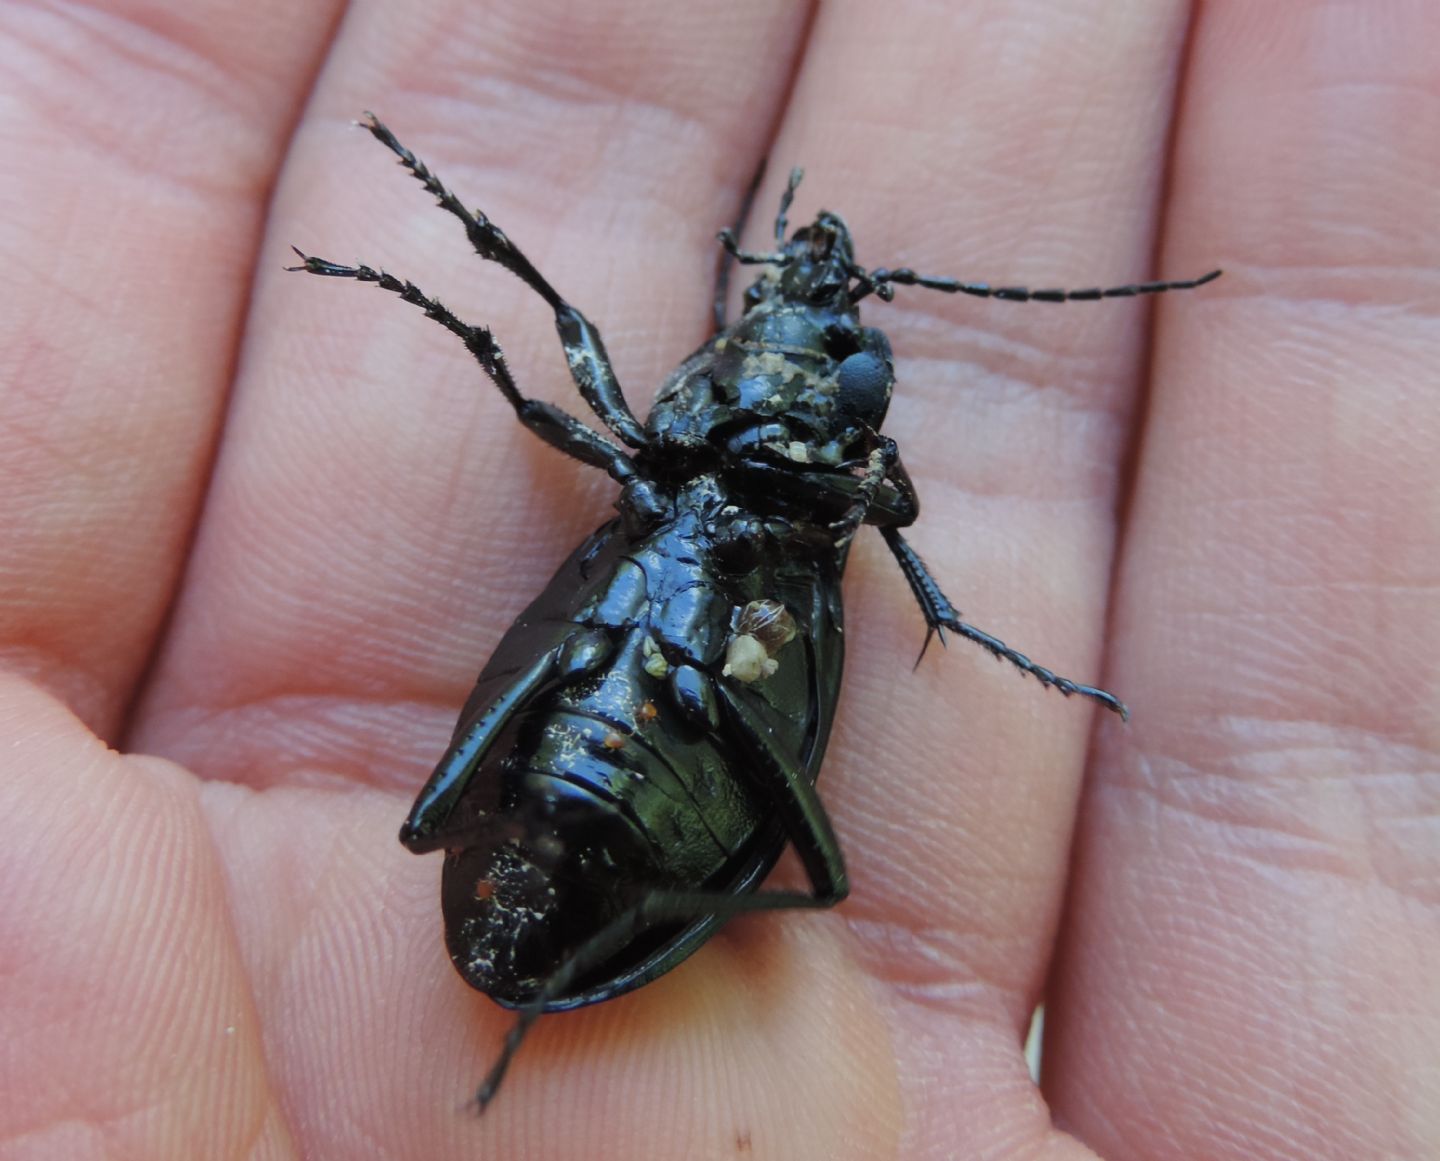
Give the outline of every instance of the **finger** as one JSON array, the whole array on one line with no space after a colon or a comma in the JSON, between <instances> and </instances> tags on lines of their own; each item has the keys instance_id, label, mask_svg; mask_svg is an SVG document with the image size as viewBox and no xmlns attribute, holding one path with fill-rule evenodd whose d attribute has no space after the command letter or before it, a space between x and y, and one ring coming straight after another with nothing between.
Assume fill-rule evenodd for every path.
<instances>
[{"instance_id":1,"label":"finger","mask_svg":"<svg viewBox=\"0 0 1440 1161\"><path fill-rule=\"evenodd\" d=\"M714 228L728 219L757 159L803 25L803 8L759 3L716 11L614 3L584 8L549 2L491 5L482 17L458 2L414 11L372 6L353 10L338 39L277 199L243 376L187 593L145 709L145 745L190 760L210 775L269 782L323 769L414 788L432 765L482 658L560 560L607 514L614 488L529 437L458 342L413 309L373 288L285 274L290 243L337 258L360 258L414 279L474 323L492 326L523 389L581 412L545 303L512 276L472 254L461 229L366 133L346 126L363 108L375 107L468 204L480 204L557 287L598 321L643 414L647 391L706 333Z\"/></svg>"},{"instance_id":2,"label":"finger","mask_svg":"<svg viewBox=\"0 0 1440 1161\"><path fill-rule=\"evenodd\" d=\"M332 6L188 4L182 17L136 4L9 5L0 19L5 94L0 122L6 157L0 195L8 209L0 233L0 470L6 507L0 534L0 648L7 665L41 681L112 738L168 606L188 542L224 402L266 192Z\"/></svg>"},{"instance_id":3,"label":"finger","mask_svg":"<svg viewBox=\"0 0 1440 1161\"><path fill-rule=\"evenodd\" d=\"M1437 373L1440 345L1434 272L1440 267L1440 74L1431 48L1440 30L1433 6L1340 4L1274 10L1215 4L1201 10L1181 129L1168 251L1180 259L1217 246L1227 277L1201 307L1170 317L1156 344L1157 373L1120 593L1115 679L1144 692L1132 730L1105 748L1086 816L1068 953L1059 964L1047 1075L1060 1116L1106 1156L1256 1158L1426 1155L1435 1141L1436 937L1436 617Z\"/></svg>"},{"instance_id":4,"label":"finger","mask_svg":"<svg viewBox=\"0 0 1440 1161\"><path fill-rule=\"evenodd\" d=\"M193 780L163 762L118 756L98 742L72 714L27 683L9 675L0 678L0 743L8 761L0 787L0 965L4 977L5 1051L0 1054L0 1135L21 1154L38 1157L129 1156L163 1159L234 1155L285 1157L294 1155L276 1092L270 1086L260 1032L235 945L223 874L214 856Z\"/></svg>"},{"instance_id":5,"label":"finger","mask_svg":"<svg viewBox=\"0 0 1440 1161\"><path fill-rule=\"evenodd\" d=\"M1013 1148L1057 1148L1019 1057L1023 1028L1045 975L1091 714L1084 704L1060 701L960 643L909 671L923 630L892 559L861 539L847 592L849 677L823 790L836 813L856 890L845 907L868 971L880 981L909 1111L905 1155L1003 1155ZM1182 5L1004 5L939 9L928 5L822 9L773 157L808 168L792 219L803 222L818 204L841 212L855 232L861 261L997 282L1084 285L1185 272L1149 268L1163 179L1171 97L1187 18ZM900 288L893 307L865 303L865 322L886 328L897 354L898 387L885 430L896 438L922 496L922 518L909 536L948 592L977 622L1072 677L1096 680L1121 469L1141 384L1145 306L1105 304L1054 306L970 302Z\"/></svg>"}]
</instances>

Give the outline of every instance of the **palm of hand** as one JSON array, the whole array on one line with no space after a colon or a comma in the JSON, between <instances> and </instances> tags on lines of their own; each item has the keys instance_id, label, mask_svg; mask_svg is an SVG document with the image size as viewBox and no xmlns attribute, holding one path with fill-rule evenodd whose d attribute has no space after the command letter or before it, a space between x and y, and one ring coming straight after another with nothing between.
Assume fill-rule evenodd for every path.
<instances>
[{"instance_id":1,"label":"palm of hand","mask_svg":"<svg viewBox=\"0 0 1440 1161\"><path fill-rule=\"evenodd\" d=\"M6 259L47 293L12 282L4 405L6 639L16 675L0 683L7 771L0 783L0 943L7 1006L1 1132L27 1155L256 1156L689 1156L1081 1156L1036 1100L1017 1048L1032 1003L1052 973L1046 1094L1064 1126L1113 1157L1422 1156L1436 1016L1425 969L1437 950L1414 916L1433 909L1433 618L1422 585L1433 574L1434 312L1361 317L1343 304L1408 302L1438 256L1423 197L1395 210L1384 190L1435 187L1438 133L1411 141L1381 96L1330 106L1309 67L1351 36L1345 8L1298 15L1283 47L1238 11L1208 10L1195 29L1163 220L1162 274L1232 266L1230 286L1157 312L1147 401L1136 308L975 306L910 294L869 317L892 334L902 376L889 424L927 501L915 543L977 620L1075 676L1097 675L1108 602L1107 682L1133 702L1136 725L1089 732L1090 716L957 648L909 673L920 625L883 549L860 543L847 593L852 668L823 787L858 887L841 914L738 923L689 965L637 995L543 1025L482 1124L460 1111L509 1019L454 978L439 943L432 862L408 858L393 833L488 645L609 501L604 486L523 437L463 353L381 296L281 275L286 242L389 264L497 333L531 391L564 380L545 308L466 254L452 226L342 120L375 106L602 324L625 383L654 384L703 332L711 248L781 106L804 15L767 5L701 36L674 12L577 18L559 38L532 4L503 38L451 8L349 15L269 204L265 201L330 13L203 4L183 26L12 13L11 82L59 97L12 126L15 182L60 193L20 196ZM809 167L807 192L846 214L870 260L1033 282L1144 271L1156 227L1183 10L1155 4L1103 18L943 14L917 6L818 17L772 156ZM1364 41L1358 81L1423 73L1434 32L1394 24ZM83 79L32 44L84 50Z\"/></svg>"}]
</instances>

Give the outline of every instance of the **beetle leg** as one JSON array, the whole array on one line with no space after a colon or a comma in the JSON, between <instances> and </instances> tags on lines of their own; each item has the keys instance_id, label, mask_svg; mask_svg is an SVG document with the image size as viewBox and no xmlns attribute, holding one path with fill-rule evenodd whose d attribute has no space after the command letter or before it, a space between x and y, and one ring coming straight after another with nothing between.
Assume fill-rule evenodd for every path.
<instances>
[{"instance_id":1,"label":"beetle leg","mask_svg":"<svg viewBox=\"0 0 1440 1161\"><path fill-rule=\"evenodd\" d=\"M626 453L573 416L549 403L524 396L519 390L498 343L488 328L464 323L438 301L428 297L412 283L366 265L346 266L308 255L293 247L303 264L286 269L333 277L342 277L373 283L400 296L405 301L422 308L426 316L457 335L515 411L521 424L548 444L583 463L601 468L622 485L637 475Z\"/></svg>"},{"instance_id":2,"label":"beetle leg","mask_svg":"<svg viewBox=\"0 0 1440 1161\"><path fill-rule=\"evenodd\" d=\"M752 487L773 488L809 505L830 507L853 502L862 481L854 476L813 473L800 473L755 459L745 461L739 473ZM918 498L901 459L897 459L877 489L862 522L879 526L892 525L904 527L914 523L920 513Z\"/></svg>"},{"instance_id":3,"label":"beetle leg","mask_svg":"<svg viewBox=\"0 0 1440 1161\"><path fill-rule=\"evenodd\" d=\"M947 630L973 642L1067 696L1077 694L1088 697L1128 720L1128 708L1114 694L1058 675L1011 648L997 638L963 621L915 551L897 530L914 522L919 512L918 497L898 455L880 476L891 486L889 493L880 487L876 464L877 451L871 453L867 474L856 488L854 505L845 517L830 526L833 532L850 531L836 543L841 549L861 521L879 526L926 619L927 635L915 665L922 659L931 639L938 635L943 646Z\"/></svg>"},{"instance_id":4,"label":"beetle leg","mask_svg":"<svg viewBox=\"0 0 1440 1161\"><path fill-rule=\"evenodd\" d=\"M579 680L600 668L614 652L614 641L601 628L581 628L567 635L525 670L507 677L501 695L483 701L473 709L468 703L447 752L421 790L400 833L400 841L415 854L443 847L473 820L463 819L457 824L452 816L496 738L517 713L544 693ZM483 686L477 686L472 702L483 692Z\"/></svg>"},{"instance_id":5,"label":"beetle leg","mask_svg":"<svg viewBox=\"0 0 1440 1161\"><path fill-rule=\"evenodd\" d=\"M436 197L439 205L460 220L473 247L482 258L495 262L520 278L546 301L555 312L556 325L576 387L594 413L624 443L637 449L647 443L642 426L628 406L598 331L580 311L568 304L503 232L480 211L470 212L410 150L374 115L367 113L363 126L400 158L400 163Z\"/></svg>"},{"instance_id":6,"label":"beetle leg","mask_svg":"<svg viewBox=\"0 0 1440 1161\"><path fill-rule=\"evenodd\" d=\"M736 256L728 249L722 246L717 259L712 305L714 333L718 333L727 327L729 280ZM728 233L733 238L741 237L750 214L756 194L766 171L768 158L762 157L748 186L742 197L736 218Z\"/></svg>"},{"instance_id":7,"label":"beetle leg","mask_svg":"<svg viewBox=\"0 0 1440 1161\"><path fill-rule=\"evenodd\" d=\"M1025 673L1035 677L1042 685L1055 688L1064 695L1078 694L1091 699L1128 720L1128 709L1120 699L1105 690L1073 681L1035 663L997 638L961 620L959 612L945 596L919 556L894 527L886 526L881 531L922 610L927 626L926 639L916 663L918 665L932 637L938 636L943 646L947 629L983 647L997 658L1007 661Z\"/></svg>"},{"instance_id":8,"label":"beetle leg","mask_svg":"<svg viewBox=\"0 0 1440 1161\"><path fill-rule=\"evenodd\" d=\"M877 436L877 446L870 452L865 473L860 480L849 509L841 519L829 525L829 530L834 536L837 550L846 547L860 526L870 515L881 485L890 475L898 460L898 447L894 440L883 436Z\"/></svg>"},{"instance_id":9,"label":"beetle leg","mask_svg":"<svg viewBox=\"0 0 1440 1161\"><path fill-rule=\"evenodd\" d=\"M482 1114L495 1096L508 1068L532 1026L550 1003L562 995L580 978L632 944L634 940L657 924L715 918L723 921L742 914L771 910L826 909L843 899L785 891L759 892L739 896L720 892L688 892L657 889L648 891L600 931L578 946L546 981L533 1000L520 1009L497 1058L477 1090L475 1100Z\"/></svg>"},{"instance_id":10,"label":"beetle leg","mask_svg":"<svg viewBox=\"0 0 1440 1161\"><path fill-rule=\"evenodd\" d=\"M801 763L776 745L775 739L784 734L764 719L762 710L752 700L742 698L724 682L716 683L726 712L727 736L736 737L744 754L754 766L761 792L772 800L788 837L794 845L811 882L816 906L830 906L842 901L848 893L848 879L839 842L814 785Z\"/></svg>"},{"instance_id":11,"label":"beetle leg","mask_svg":"<svg viewBox=\"0 0 1440 1161\"><path fill-rule=\"evenodd\" d=\"M867 523L882 526L906 527L915 523L920 513L920 503L918 495L904 463L897 457L886 478L889 489L882 488L869 514Z\"/></svg>"}]
</instances>

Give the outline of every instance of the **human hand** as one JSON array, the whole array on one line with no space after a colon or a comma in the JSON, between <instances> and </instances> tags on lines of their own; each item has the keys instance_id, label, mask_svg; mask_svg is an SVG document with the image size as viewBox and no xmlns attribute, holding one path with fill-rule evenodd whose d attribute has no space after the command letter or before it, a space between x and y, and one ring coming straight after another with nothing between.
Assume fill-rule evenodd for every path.
<instances>
[{"instance_id":1,"label":"human hand","mask_svg":"<svg viewBox=\"0 0 1440 1161\"><path fill-rule=\"evenodd\" d=\"M816 14L781 5L353 6L229 5L200 0L178 15L119 6L7 12L6 331L1 349L2 621L11 676L0 680L0 941L6 1036L0 1087L0 1156L287 1157L1073 1157L1142 1158L1423 1157L1434 1151L1436 1040L1435 505L1436 21L1428 7L1207 5L1135 4L829 5ZM893 339L899 382L888 422L926 504L911 540L972 619L1061 672L1116 689L1135 711L1129 728L1055 697L959 643L910 670L923 626L884 546L862 529L847 584L848 684L820 788L845 847L854 893L836 913L737 921L681 969L627 998L542 1022L483 1120L464 1106L511 1020L452 972L439 937L436 858L412 859L393 837L489 647L562 558L605 514L614 488L529 438L456 342L381 293L283 274L289 246L388 267L495 331L525 389L574 407L545 305L469 252L457 228L350 119L372 107L471 205L480 205L602 329L635 408L705 333L714 245L761 153L773 161L751 225L759 236L790 164L808 168L792 222L834 208L854 229L863 263L1037 286L1228 272L1214 287L1155 305L1016 306L907 291L865 313ZM1049 977L1044 1106L1027 1077L1019 1042Z\"/></svg>"}]
</instances>

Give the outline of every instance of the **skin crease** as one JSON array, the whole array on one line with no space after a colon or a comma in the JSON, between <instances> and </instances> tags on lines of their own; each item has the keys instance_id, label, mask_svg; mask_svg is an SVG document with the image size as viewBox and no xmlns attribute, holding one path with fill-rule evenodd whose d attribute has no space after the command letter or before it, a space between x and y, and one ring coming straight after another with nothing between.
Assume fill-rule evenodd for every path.
<instances>
[{"instance_id":1,"label":"skin crease","mask_svg":"<svg viewBox=\"0 0 1440 1161\"><path fill-rule=\"evenodd\" d=\"M1440 768L1437 764L1440 374L1440 10L1423 0L1312 5L1099 0L706 5L552 0L411 6L112 2L1 11L0 466L7 515L0 522L0 1009L0 1158L1113 1158L1422 1158L1440 1148ZM471 255L459 230L351 119L371 107L469 204L483 206L558 288L598 323L636 409L705 332L714 241L762 153L774 159L746 240L762 243L785 170L807 166L792 224L828 207L846 216L864 263L1040 287L1227 272L1213 287L1154 303L1051 306L972 302L907 288L864 312L894 343L899 381L889 421L925 504L911 540L970 619L1071 678L1100 681L1130 701L1130 727L1053 695L958 643L911 670L922 621L877 535L862 529L846 587L850 668L821 790L843 842L855 891L838 913L738 921L677 972L619 1001L541 1023L483 1121L463 1106L511 1019L457 979L439 940L438 857L412 858L393 837L488 649L565 553L606 514L614 488L529 438L454 339L380 290L283 273L288 247L387 267L498 334L523 389L577 411L546 308L511 276ZM1049 980L1044 1095L1027 1080L1020 1039Z\"/></svg>"}]
</instances>

